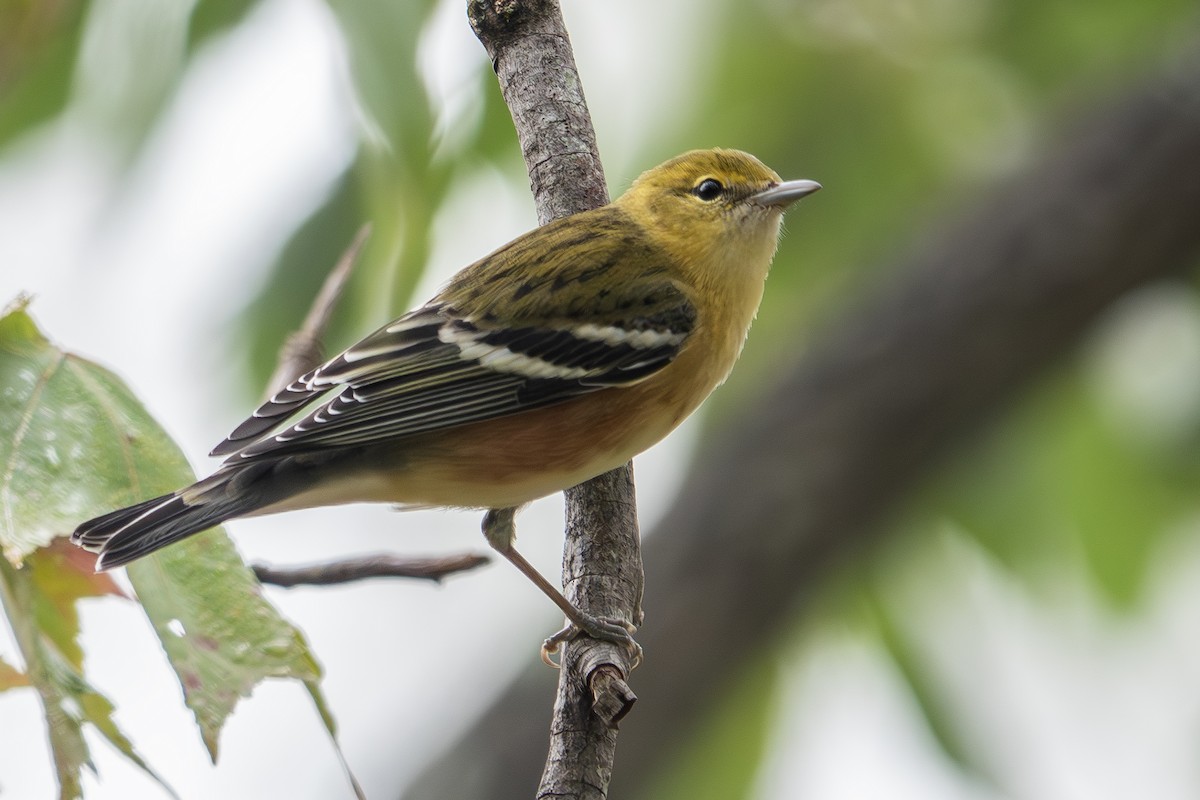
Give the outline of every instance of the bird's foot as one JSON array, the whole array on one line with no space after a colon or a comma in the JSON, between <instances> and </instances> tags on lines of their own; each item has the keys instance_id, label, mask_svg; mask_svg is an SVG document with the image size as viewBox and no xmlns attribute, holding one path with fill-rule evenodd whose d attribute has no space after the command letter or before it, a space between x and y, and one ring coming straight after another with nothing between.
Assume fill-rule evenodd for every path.
<instances>
[{"instance_id":1,"label":"bird's foot","mask_svg":"<svg viewBox=\"0 0 1200 800\"><path fill-rule=\"evenodd\" d=\"M631 670L636 668L642 661L643 650L633 637L637 629L632 623L619 619L595 617L576 609L578 619L570 622L563 628L545 640L541 649L541 657L544 663L557 669L561 665L552 658L562 645L585 635L598 640L611 642L621 646L630 652L632 663Z\"/></svg>"}]
</instances>

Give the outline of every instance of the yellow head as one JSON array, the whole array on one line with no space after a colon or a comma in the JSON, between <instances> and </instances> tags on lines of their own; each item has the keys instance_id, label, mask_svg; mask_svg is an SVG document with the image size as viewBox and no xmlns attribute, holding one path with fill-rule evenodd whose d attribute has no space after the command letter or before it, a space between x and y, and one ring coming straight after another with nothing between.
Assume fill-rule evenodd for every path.
<instances>
[{"instance_id":1,"label":"yellow head","mask_svg":"<svg viewBox=\"0 0 1200 800\"><path fill-rule=\"evenodd\" d=\"M806 180L783 182L779 175L753 156L739 150L715 149L690 151L643 173L614 204L624 209L666 247L701 284L723 283L723 279L746 280L745 269L756 276L764 279L776 247L783 211L793 202L821 188L819 184Z\"/></svg>"}]
</instances>

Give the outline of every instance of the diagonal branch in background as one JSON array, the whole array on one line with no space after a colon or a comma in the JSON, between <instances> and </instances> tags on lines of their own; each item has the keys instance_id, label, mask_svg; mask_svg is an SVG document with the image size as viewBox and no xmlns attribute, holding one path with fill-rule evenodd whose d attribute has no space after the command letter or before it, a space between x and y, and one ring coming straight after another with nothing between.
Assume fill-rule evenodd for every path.
<instances>
[{"instance_id":1,"label":"diagonal branch in background","mask_svg":"<svg viewBox=\"0 0 1200 800\"><path fill-rule=\"evenodd\" d=\"M521 144L541 224L609 202L594 133L566 29L557 0L468 0L468 18L489 56ZM616 724L637 699L625 681L633 666L630 653L612 643L581 637L564 646L550 737L550 746L537 797L605 798L616 750ZM642 565L631 464L566 491L567 521L563 560L564 595L578 608L601 618L641 621ZM511 786L525 796L533 781L527 779ZM537 763L536 755L530 754L525 764Z\"/></svg>"},{"instance_id":2,"label":"diagonal branch in background","mask_svg":"<svg viewBox=\"0 0 1200 800\"><path fill-rule=\"evenodd\" d=\"M360 253L370 234L370 223L366 223L359 229L350 245L327 276L300 327L286 338L279 352L276 368L267 383L267 396L271 395L285 387L299 376L319 365L324 360L322 340L334 310L344 291Z\"/></svg>"},{"instance_id":3,"label":"diagonal branch in background","mask_svg":"<svg viewBox=\"0 0 1200 800\"><path fill-rule=\"evenodd\" d=\"M1064 356L1109 304L1135 287L1194 265L1200 254L1200 70L1194 62L1120 97L1076 126L1048 156L1030 165L921 252L887 270L895 279L858 303L821 335L779 383L729 421L729 427L700 453L680 496L647 545L649 619L639 638L653 655L638 673L642 693L654 698L623 733L621 796L644 798L655 775L736 676L806 609L818 586L840 562L869 548L879 533L878 519L932 472L952 446L981 429L1054 360ZM433 765L406 797L505 800L522 797L544 730L528 713L533 675L523 675L449 754Z\"/></svg>"}]
</instances>

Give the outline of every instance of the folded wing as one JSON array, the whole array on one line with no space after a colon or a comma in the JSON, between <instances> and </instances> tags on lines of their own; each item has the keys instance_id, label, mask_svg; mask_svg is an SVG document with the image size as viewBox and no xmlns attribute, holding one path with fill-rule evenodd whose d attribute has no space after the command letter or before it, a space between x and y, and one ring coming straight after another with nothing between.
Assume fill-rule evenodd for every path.
<instances>
[{"instance_id":1,"label":"folded wing","mask_svg":"<svg viewBox=\"0 0 1200 800\"><path fill-rule=\"evenodd\" d=\"M652 274L617 288L615 302L606 303L609 312L582 323L542 302L533 313L501 327L485 313L472 313L441 299L405 315L299 379L271 398L212 452L239 460L357 445L410 436L514 414L561 402L598 389L637 383L667 366L686 344L695 322L695 310L680 290L661 275Z\"/></svg>"}]
</instances>

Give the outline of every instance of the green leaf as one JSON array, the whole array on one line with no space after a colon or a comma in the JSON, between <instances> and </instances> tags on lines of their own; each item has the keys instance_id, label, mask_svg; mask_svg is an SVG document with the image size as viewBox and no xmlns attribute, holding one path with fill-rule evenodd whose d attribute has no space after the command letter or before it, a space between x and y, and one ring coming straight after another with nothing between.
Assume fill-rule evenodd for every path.
<instances>
[{"instance_id":1,"label":"green leaf","mask_svg":"<svg viewBox=\"0 0 1200 800\"><path fill-rule=\"evenodd\" d=\"M300 632L285 620L263 596L257 579L242 563L224 535L203 534L128 566L129 577L181 682L187 704L194 714L213 761L217 760L219 731L241 696L247 696L264 677L285 677L303 680L312 690L322 675Z\"/></svg>"},{"instance_id":2,"label":"green leaf","mask_svg":"<svg viewBox=\"0 0 1200 800\"><path fill-rule=\"evenodd\" d=\"M24 556L68 533L81 521L98 513L176 488L187 467L175 446L112 373L55 347L40 333L19 300L0 321L0 503L0 548L12 564L19 565Z\"/></svg>"},{"instance_id":3,"label":"green leaf","mask_svg":"<svg viewBox=\"0 0 1200 800\"><path fill-rule=\"evenodd\" d=\"M114 590L104 577L87 580L66 573L62 562L45 572L37 559L56 557L33 549L67 533L84 518L189 484L194 477L179 450L113 373L54 347L39 331L19 300L0 322L0 419L8 421L0 431L0 541L14 565L25 559L32 569L9 572L23 579L29 598L20 608L39 609L36 625L22 618L29 640L52 648L61 663L77 668L82 656L73 643L77 625L73 605L54 598L71 588L78 597ZM305 682L332 737L336 731L319 690L320 669L301 634L262 597L260 585L220 528L177 544L130 567L129 577L178 677L210 753L215 760L220 729L240 697L245 696L265 677L291 677ZM76 697L82 708L95 710L102 733L107 701L84 692ZM59 742L71 763L81 760L79 744L69 735ZM60 700L53 696L46 703L48 717L59 717ZM70 547L68 552L85 559L89 571L94 558Z\"/></svg>"},{"instance_id":4,"label":"green leaf","mask_svg":"<svg viewBox=\"0 0 1200 800\"><path fill-rule=\"evenodd\" d=\"M52 754L62 799L82 797L81 774L83 766L94 770L82 728L89 723L120 752L174 795L167 784L148 766L112 718L113 704L89 684L82 672L82 655L75 641L79 625L74 603L81 598L116 591L106 575L97 580L89 567L81 574L76 567L83 562L70 560L62 541L28 555L21 569L0 558L0 599L27 668L26 675L15 674L38 692L45 714ZM0 668L0 686L5 687L4 670Z\"/></svg>"}]
</instances>

